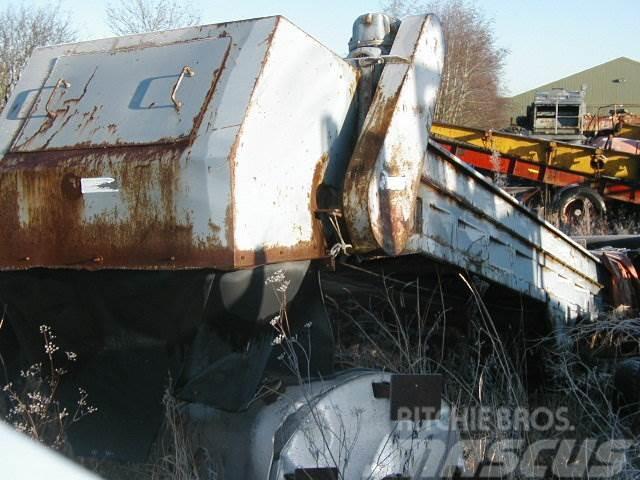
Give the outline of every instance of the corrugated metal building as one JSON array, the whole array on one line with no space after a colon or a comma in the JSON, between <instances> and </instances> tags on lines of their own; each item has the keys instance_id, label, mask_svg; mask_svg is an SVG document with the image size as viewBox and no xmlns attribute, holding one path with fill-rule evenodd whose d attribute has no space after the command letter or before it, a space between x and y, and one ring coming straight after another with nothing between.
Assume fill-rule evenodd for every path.
<instances>
[{"instance_id":1,"label":"corrugated metal building","mask_svg":"<svg viewBox=\"0 0 640 480\"><path fill-rule=\"evenodd\" d=\"M586 95L587 113L605 115L609 113L609 108L601 108L608 105L617 104L624 104L626 109L636 114L640 114L640 62L625 57L621 57L605 63L538 87L515 96L511 98L511 115L514 119L519 116L526 116L528 107L533 101L535 92L546 91L556 88L564 88L568 90L580 90L584 84L587 88Z\"/></svg>"}]
</instances>

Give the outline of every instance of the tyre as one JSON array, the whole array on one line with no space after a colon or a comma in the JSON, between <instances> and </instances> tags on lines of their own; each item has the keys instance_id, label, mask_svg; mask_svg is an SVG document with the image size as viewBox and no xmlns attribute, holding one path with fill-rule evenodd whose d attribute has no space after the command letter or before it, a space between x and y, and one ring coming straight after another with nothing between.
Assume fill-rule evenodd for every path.
<instances>
[{"instance_id":1,"label":"tyre","mask_svg":"<svg viewBox=\"0 0 640 480\"><path fill-rule=\"evenodd\" d=\"M589 187L583 186L572 186L563 189L556 193L552 205L552 210L561 228L570 234L587 235L598 233L602 230L603 224L606 214L606 205L604 200L598 192Z\"/></svg>"}]
</instances>

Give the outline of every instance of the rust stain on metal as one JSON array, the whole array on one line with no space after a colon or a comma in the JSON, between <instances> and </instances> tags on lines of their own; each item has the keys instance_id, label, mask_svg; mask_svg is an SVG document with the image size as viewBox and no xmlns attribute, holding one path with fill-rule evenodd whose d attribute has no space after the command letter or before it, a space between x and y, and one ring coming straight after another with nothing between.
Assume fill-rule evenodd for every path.
<instances>
[{"instance_id":1,"label":"rust stain on metal","mask_svg":"<svg viewBox=\"0 0 640 480\"><path fill-rule=\"evenodd\" d=\"M312 226L312 239L289 247L275 246L256 251L241 251L234 248L234 196L236 156L242 136L238 135L229 155L231 191L223 226L206 220L196 235L190 214L177 208L187 179L184 167L190 160L190 150L214 94L229 54L227 48L220 67L213 72L211 84L199 111L193 118L194 125L188 137L164 138L148 144L123 143L118 137L118 123L105 125L111 139L98 145L90 140L59 148L47 147L57 132L73 118L76 131L93 132L98 126L94 123L103 105L95 105L90 112L78 112L74 104L81 99L67 99L64 103L65 118L45 120L38 131L22 145L27 145L39 134L51 128L57 128L41 149L7 153L0 166L0 217L3 227L0 231L0 269L23 269L35 267L93 269L121 268L128 269L209 268L230 269L283 261L326 257L326 246L322 222L316 217L318 188L322 183L330 159L326 153L316 163L309 195L308 213ZM83 194L82 180L111 176L117 180L117 193L105 193L108 207L97 209L92 203L96 197ZM272 43L277 24L263 42ZM137 46L113 50L110 54L146 46ZM257 80L269 57L268 47Z\"/></svg>"},{"instance_id":2,"label":"rust stain on metal","mask_svg":"<svg viewBox=\"0 0 640 480\"><path fill-rule=\"evenodd\" d=\"M381 215L381 223L377 237L383 239L385 250L397 255L403 251L409 236L414 228L415 215L409 215L406 219L403 210L406 203L406 194L405 190L395 190L384 188L379 190L379 204ZM389 165L391 166L388 172L389 176L396 177L402 177L406 175L410 161L404 158L402 154L400 145L395 145L391 153ZM414 182L419 183L419 176Z\"/></svg>"},{"instance_id":3,"label":"rust stain on metal","mask_svg":"<svg viewBox=\"0 0 640 480\"><path fill-rule=\"evenodd\" d=\"M280 23L282 17L280 16L276 16L274 25L271 31L263 41L257 44L260 45L265 44L270 45L272 42L275 33ZM266 62L266 56L262 64L264 65ZM267 49L267 53L268 55L268 51Z\"/></svg>"},{"instance_id":4,"label":"rust stain on metal","mask_svg":"<svg viewBox=\"0 0 640 480\"><path fill-rule=\"evenodd\" d=\"M79 268L166 268L166 259L175 258L172 267L204 267L233 268L233 256L230 247L224 248L218 232L212 231L204 241L194 241L193 226L187 216L179 216L175 208L181 173L180 158L186 144L167 147L137 147L23 154L10 154L5 157L0 173L0 220L4 228L0 231L0 264L9 269L29 268L40 265ZM80 178L102 176L106 174L118 178L120 194L126 213L116 209L88 218L85 214L86 207L80 184Z\"/></svg>"},{"instance_id":5,"label":"rust stain on metal","mask_svg":"<svg viewBox=\"0 0 640 480\"><path fill-rule=\"evenodd\" d=\"M80 97L68 99L63 102L64 107L55 111L59 114L64 114L64 119L61 123L57 121L58 117L45 119L36 132L28 138L21 142L20 146L21 150L28 146L42 134L55 127L54 131L46 141L37 151L52 151L56 150L65 151L89 148L90 147L103 148L174 144L185 141L192 143L195 139L205 113L210 104L222 72L225 68L229 53L229 48L227 48L222 59L221 66L213 72L212 80L201 107L193 119L193 127L188 136L175 138L161 138L151 143L138 143L127 141L123 141L115 136L118 130L117 124L113 123L106 126L107 131L114 137L107 141L96 143L90 140L54 149L49 146L58 133L62 131L72 119L77 119L79 115L83 118L76 128L77 132L89 129L93 137L103 127L92 125L97 113L102 109L104 105L94 105L91 111L80 113L76 107L74 112L70 113L73 104L77 105L86 93L97 71L97 67L84 86ZM38 109L37 104L32 110Z\"/></svg>"},{"instance_id":6,"label":"rust stain on metal","mask_svg":"<svg viewBox=\"0 0 640 480\"><path fill-rule=\"evenodd\" d=\"M318 209L317 196L318 189L323 181L329 161L329 156L326 152L317 162L314 170L309 197L308 211L312 227L312 240L304 241L292 246L284 247L280 246L268 247L258 251L237 250L235 254L235 264L239 268L278 262L317 259L327 257L327 248L322 221L315 215Z\"/></svg>"},{"instance_id":7,"label":"rust stain on metal","mask_svg":"<svg viewBox=\"0 0 640 480\"><path fill-rule=\"evenodd\" d=\"M81 178L76 175L71 173L66 173L62 178L61 185L61 189L63 196L71 200L77 200L82 197L81 182Z\"/></svg>"},{"instance_id":8,"label":"rust stain on metal","mask_svg":"<svg viewBox=\"0 0 640 480\"><path fill-rule=\"evenodd\" d=\"M312 241L305 241L291 247L282 247L278 246L265 248L257 251L237 250L235 254L236 258L236 262L235 266L238 268L245 268L272 263L287 261L294 261L324 258L328 255L324 252L318 253L317 243Z\"/></svg>"},{"instance_id":9,"label":"rust stain on metal","mask_svg":"<svg viewBox=\"0 0 640 480\"><path fill-rule=\"evenodd\" d=\"M62 103L63 107L57 109L53 112L53 116L47 116L35 133L21 143L20 147L27 147L33 140L53 127L57 125L58 116L62 114L66 117L62 123L57 128L41 149L44 150L61 129L65 127L78 111L77 108L74 114L68 115L73 104L77 105L87 92L90 85L97 71L97 66L85 84L79 97L66 99ZM84 112L83 117L89 116L89 120L93 120L96 112L99 107L95 106L91 112ZM36 111L40 104L44 99L44 95L39 95L38 102L31 110ZM78 125L78 129L82 128L82 123ZM64 91L60 97L64 96ZM54 91L52 95L56 92Z\"/></svg>"},{"instance_id":10,"label":"rust stain on metal","mask_svg":"<svg viewBox=\"0 0 640 480\"><path fill-rule=\"evenodd\" d=\"M239 267L246 267L268 263L267 258L274 258L276 250L280 254L280 250L266 249L259 252L252 251L234 250L234 266ZM231 198L235 199L237 154L240 147L244 123L242 123L239 128L239 132L230 150L228 160L229 158L231 189ZM234 232L235 225L234 222L235 215L233 202L230 202L226 212L225 225L230 235ZM260 68L255 81L249 98L253 98L258 80L261 76L267 63L271 51L267 47L265 55L260 64ZM277 16L276 23L271 31L260 44L271 44L280 19L281 18ZM235 244L232 236L229 240L231 245ZM251 103L247 106L247 110L251 108Z\"/></svg>"},{"instance_id":11,"label":"rust stain on metal","mask_svg":"<svg viewBox=\"0 0 640 480\"><path fill-rule=\"evenodd\" d=\"M193 142L196 133L199 129L203 120L204 114L211 104L211 101L221 76L221 72L225 69L229 54L230 48L227 47L219 68L214 70L213 75L213 80L207 93L204 101L200 110L193 120L193 127L190 140L190 143Z\"/></svg>"},{"instance_id":12,"label":"rust stain on metal","mask_svg":"<svg viewBox=\"0 0 640 480\"><path fill-rule=\"evenodd\" d=\"M312 241L310 246L314 253L312 258L325 255L327 250L322 221L318 217L316 213L320 207L318 204L318 191L324 180L326 172L330 159L329 154L325 153L316 164L311 185L311 191L309 197L309 212L312 224Z\"/></svg>"},{"instance_id":13,"label":"rust stain on metal","mask_svg":"<svg viewBox=\"0 0 640 480\"><path fill-rule=\"evenodd\" d=\"M369 187L378 157L383 146L386 133L390 125L399 97L399 92L394 96L381 100L374 97L372 104L376 106L371 115L371 119L366 126L366 134L360 137L355 149L356 155L352 160L345 179L345 192L351 192L344 202L350 207L345 209L345 216L352 218L346 223L351 226L356 222L354 216L361 212L368 212L369 192ZM364 230L349 232L352 239L358 245L356 249L361 251L372 250L378 248L370 225ZM381 95L379 90L375 97Z\"/></svg>"}]
</instances>

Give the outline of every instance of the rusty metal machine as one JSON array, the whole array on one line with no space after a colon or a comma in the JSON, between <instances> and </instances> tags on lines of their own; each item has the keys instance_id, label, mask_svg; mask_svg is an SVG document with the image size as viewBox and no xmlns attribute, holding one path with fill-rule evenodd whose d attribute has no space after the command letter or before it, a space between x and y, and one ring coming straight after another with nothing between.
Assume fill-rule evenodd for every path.
<instances>
[{"instance_id":1,"label":"rusty metal machine","mask_svg":"<svg viewBox=\"0 0 640 480\"><path fill-rule=\"evenodd\" d=\"M533 103L528 108L528 124L531 128L532 134L539 137L569 142L584 140L583 131L583 118L586 112L585 96L586 92L586 85L580 91L572 91L561 88L555 88L545 92L536 92Z\"/></svg>"},{"instance_id":2,"label":"rusty metal machine","mask_svg":"<svg viewBox=\"0 0 640 480\"><path fill-rule=\"evenodd\" d=\"M9 326L0 331L0 346L12 353L8 369L40 359L38 325L51 325L64 349L76 351L84 361L72 377L102 402L97 420L76 426L78 449L87 454L144 456L161 418L160 398L170 371L178 397L206 409L195 414L210 420L211 438L231 438L229 429L240 424L265 440L241 456L255 478L298 478L294 470L309 467L295 422L305 417L284 405L262 408L254 401L258 388L286 374L276 363L279 352L271 322L286 307L291 331L313 346L303 376L313 386L318 405L348 402L349 381L367 419L358 438L368 445L385 445L394 427L383 404L370 399L372 378L333 372L333 336L320 291L320 276L330 285L371 281L363 271L434 280L435 267L478 276L500 291L500 304L529 302L534 323L545 317L556 327L593 316L602 299L603 278L599 260L429 137L445 54L441 25L433 15L411 16L400 21L381 14L367 14L356 20L348 58L341 58L280 16L41 48L34 52L0 119L0 294ZM409 473L399 457L382 470L361 458L350 479ZM438 421L416 423L419 437L447 421L445 405ZM286 301L273 293L273 277L286 283ZM247 479L245 467L231 462L225 469ZM376 382L394 384L395 379L382 376ZM234 446L249 444L238 435Z\"/></svg>"}]
</instances>

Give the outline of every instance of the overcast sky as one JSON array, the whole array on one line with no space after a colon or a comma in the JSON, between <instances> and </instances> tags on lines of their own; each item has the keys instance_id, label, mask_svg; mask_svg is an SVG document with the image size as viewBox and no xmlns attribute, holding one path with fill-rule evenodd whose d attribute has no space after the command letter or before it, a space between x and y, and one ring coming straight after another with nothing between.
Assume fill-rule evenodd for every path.
<instances>
[{"instance_id":1,"label":"overcast sky","mask_svg":"<svg viewBox=\"0 0 640 480\"><path fill-rule=\"evenodd\" d=\"M612 0L608 2L597 0L478 0L474 1L494 22L498 45L509 50L504 81L509 93L516 94L562 77L621 56L625 56L640 61L640 43L636 38L640 17L640 0ZM277 14L282 14L340 54L345 54L353 20L361 13L380 10L381 0L192 0L192 5L201 12L202 23L211 23ZM111 36L105 22L104 8L111 0L60 0L61 7L70 13L82 39L87 39ZM25 4L51 4L53 0L24 0ZM21 0L0 0L2 8Z\"/></svg>"}]
</instances>

